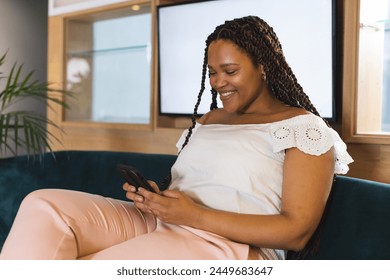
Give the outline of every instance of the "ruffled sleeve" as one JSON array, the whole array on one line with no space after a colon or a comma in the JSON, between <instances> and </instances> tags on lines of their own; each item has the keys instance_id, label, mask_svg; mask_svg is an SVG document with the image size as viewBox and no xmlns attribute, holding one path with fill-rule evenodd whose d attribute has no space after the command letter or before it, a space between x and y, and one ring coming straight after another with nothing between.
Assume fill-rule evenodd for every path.
<instances>
[{"instance_id":1,"label":"ruffled sleeve","mask_svg":"<svg viewBox=\"0 0 390 280\"><path fill-rule=\"evenodd\" d=\"M336 131L326 125L326 124L320 117L313 115L303 115L272 124L270 131L272 140L273 150L276 153L292 147L296 147L305 153L318 156L328 151L332 147L334 147L336 157L335 162L335 174L346 174L349 169L348 165L353 162L352 157L348 154L346 145L342 140Z\"/></svg>"}]
</instances>

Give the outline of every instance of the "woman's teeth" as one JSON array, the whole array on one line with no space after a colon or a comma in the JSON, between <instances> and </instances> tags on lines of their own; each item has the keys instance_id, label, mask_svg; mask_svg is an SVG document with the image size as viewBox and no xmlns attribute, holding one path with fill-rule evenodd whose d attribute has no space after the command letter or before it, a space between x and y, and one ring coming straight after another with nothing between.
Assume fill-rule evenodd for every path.
<instances>
[{"instance_id":1,"label":"woman's teeth","mask_svg":"<svg viewBox=\"0 0 390 280\"><path fill-rule=\"evenodd\" d=\"M229 92L220 93L220 94L222 97L226 97L232 95L234 92L231 91Z\"/></svg>"}]
</instances>

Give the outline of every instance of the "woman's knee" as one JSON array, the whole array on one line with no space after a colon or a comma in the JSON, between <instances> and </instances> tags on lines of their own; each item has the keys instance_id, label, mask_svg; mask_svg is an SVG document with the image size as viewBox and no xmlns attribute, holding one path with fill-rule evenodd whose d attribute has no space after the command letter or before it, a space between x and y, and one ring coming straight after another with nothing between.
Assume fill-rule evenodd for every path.
<instances>
[{"instance_id":1,"label":"woman's knee","mask_svg":"<svg viewBox=\"0 0 390 280\"><path fill-rule=\"evenodd\" d=\"M50 199L57 190L53 189L37 189L39 190L35 190L26 195L22 202L22 204L31 203L38 201Z\"/></svg>"},{"instance_id":2,"label":"woman's knee","mask_svg":"<svg viewBox=\"0 0 390 280\"><path fill-rule=\"evenodd\" d=\"M56 205L63 190L55 189L39 189L31 192L27 195L25 197L22 201L20 206L20 210L21 209L27 208L27 211L32 209L39 208L44 204L45 205Z\"/></svg>"}]
</instances>

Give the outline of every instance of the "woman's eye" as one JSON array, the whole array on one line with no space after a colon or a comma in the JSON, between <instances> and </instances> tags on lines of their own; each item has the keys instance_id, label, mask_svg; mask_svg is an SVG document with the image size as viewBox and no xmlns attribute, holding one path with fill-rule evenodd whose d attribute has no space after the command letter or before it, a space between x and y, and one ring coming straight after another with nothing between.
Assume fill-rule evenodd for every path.
<instances>
[{"instance_id":1,"label":"woman's eye","mask_svg":"<svg viewBox=\"0 0 390 280\"><path fill-rule=\"evenodd\" d=\"M215 75L217 73L209 71L209 77Z\"/></svg>"},{"instance_id":2,"label":"woman's eye","mask_svg":"<svg viewBox=\"0 0 390 280\"><path fill-rule=\"evenodd\" d=\"M229 75L234 75L236 72L236 70L232 70L231 71L227 71L225 72Z\"/></svg>"}]
</instances>

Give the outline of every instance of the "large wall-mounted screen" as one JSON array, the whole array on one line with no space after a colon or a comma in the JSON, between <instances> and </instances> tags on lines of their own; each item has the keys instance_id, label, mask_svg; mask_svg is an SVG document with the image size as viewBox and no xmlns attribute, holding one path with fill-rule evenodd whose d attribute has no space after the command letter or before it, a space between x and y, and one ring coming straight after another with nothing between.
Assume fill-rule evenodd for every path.
<instances>
[{"instance_id":1,"label":"large wall-mounted screen","mask_svg":"<svg viewBox=\"0 0 390 280\"><path fill-rule=\"evenodd\" d=\"M206 38L215 28L226 20L249 15L255 15L261 17L273 27L281 42L286 57L298 80L322 116L328 119L335 119L335 100L334 95L335 81L334 77L335 61L335 34L334 29L335 13L334 0L213 0L163 6L158 7L158 42L159 64L159 98L160 114L175 115L188 115L192 113L200 87L203 58ZM210 86L208 82L199 109L200 114L207 112L211 103L210 92Z\"/></svg>"}]
</instances>

